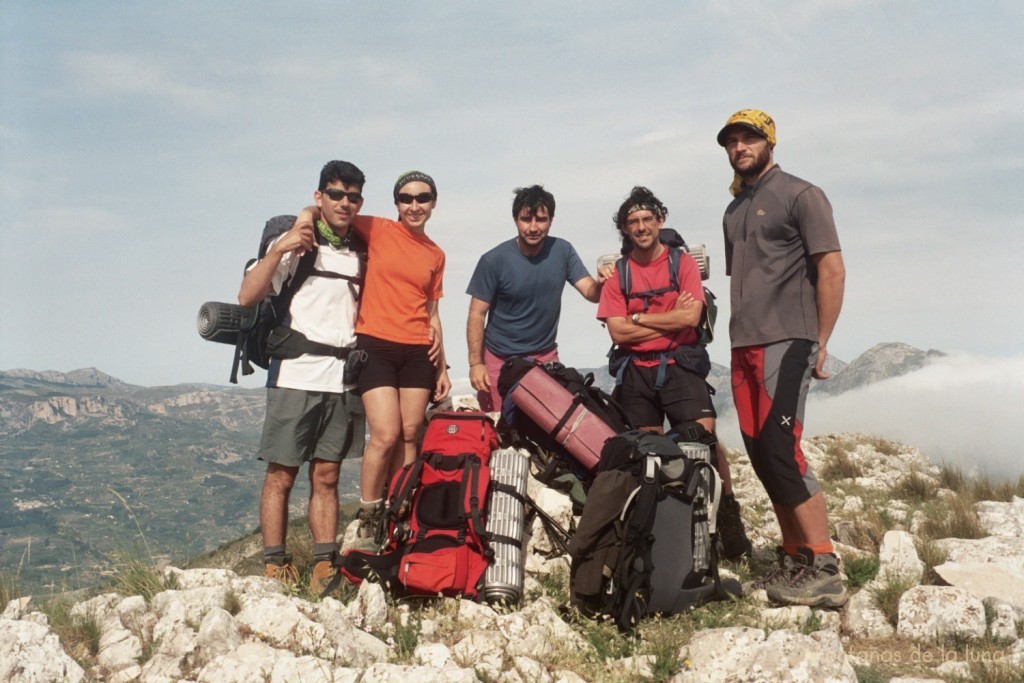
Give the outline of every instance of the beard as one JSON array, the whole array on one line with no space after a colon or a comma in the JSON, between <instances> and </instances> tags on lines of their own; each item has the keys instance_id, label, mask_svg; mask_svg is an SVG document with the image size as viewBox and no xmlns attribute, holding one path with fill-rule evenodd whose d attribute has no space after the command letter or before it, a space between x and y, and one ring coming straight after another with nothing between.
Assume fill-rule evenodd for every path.
<instances>
[{"instance_id":1,"label":"beard","mask_svg":"<svg viewBox=\"0 0 1024 683\"><path fill-rule=\"evenodd\" d=\"M746 168L742 169L738 167L736 162L730 159L730 164L736 173L746 181L748 179L756 179L761 175L771 162L771 149L766 146L760 154L755 155L752 161Z\"/></svg>"}]
</instances>

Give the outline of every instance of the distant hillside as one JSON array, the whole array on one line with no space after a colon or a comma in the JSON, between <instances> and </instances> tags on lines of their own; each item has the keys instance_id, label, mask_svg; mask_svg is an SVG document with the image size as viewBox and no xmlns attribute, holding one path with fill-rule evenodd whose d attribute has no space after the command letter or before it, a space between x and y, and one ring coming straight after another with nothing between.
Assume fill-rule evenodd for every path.
<instances>
[{"instance_id":1,"label":"distant hillside","mask_svg":"<svg viewBox=\"0 0 1024 683\"><path fill-rule=\"evenodd\" d=\"M814 383L815 389L833 395L860 388L886 379L911 373L921 368L932 359L946 356L943 352L935 350L924 351L903 343L892 342L878 344L844 367L828 381Z\"/></svg>"},{"instance_id":2,"label":"distant hillside","mask_svg":"<svg viewBox=\"0 0 1024 683\"><path fill-rule=\"evenodd\" d=\"M264 466L254 459L264 412L265 390L196 385L145 387L130 385L93 368L68 373L15 370L0 373L0 568L33 567L23 575L28 582L90 584L107 568L112 553L130 551L147 543L154 556L177 558L195 555L258 527L257 502ZM351 497L356 495L357 467L344 469L341 490ZM302 477L292 500L292 514L302 514L308 490Z\"/></svg>"}]
</instances>

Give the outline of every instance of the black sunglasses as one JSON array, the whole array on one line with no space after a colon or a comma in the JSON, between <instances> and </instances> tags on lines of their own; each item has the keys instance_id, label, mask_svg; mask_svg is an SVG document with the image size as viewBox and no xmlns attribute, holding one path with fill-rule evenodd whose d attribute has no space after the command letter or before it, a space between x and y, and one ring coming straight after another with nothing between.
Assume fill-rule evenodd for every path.
<instances>
[{"instance_id":1,"label":"black sunglasses","mask_svg":"<svg viewBox=\"0 0 1024 683\"><path fill-rule=\"evenodd\" d=\"M333 201L340 201L344 198L348 199L350 203L356 204L361 202L363 198L360 192L349 192L341 190L328 188L322 191Z\"/></svg>"},{"instance_id":2,"label":"black sunglasses","mask_svg":"<svg viewBox=\"0 0 1024 683\"><path fill-rule=\"evenodd\" d=\"M433 200L434 198L433 194L429 192L425 192L414 195L405 193L399 193L397 196L397 201L402 204L410 204L414 201L421 204L427 203Z\"/></svg>"}]
</instances>

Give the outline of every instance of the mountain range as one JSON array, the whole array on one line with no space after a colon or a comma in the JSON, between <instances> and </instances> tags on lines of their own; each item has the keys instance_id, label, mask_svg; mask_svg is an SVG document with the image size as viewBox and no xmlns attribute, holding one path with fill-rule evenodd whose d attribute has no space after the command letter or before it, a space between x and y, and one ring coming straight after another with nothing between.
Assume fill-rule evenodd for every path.
<instances>
[{"instance_id":1,"label":"mountain range","mask_svg":"<svg viewBox=\"0 0 1024 683\"><path fill-rule=\"evenodd\" d=\"M143 552L153 558L180 559L194 556L252 531L257 525L256 502L264 468L254 460L264 412L265 391L203 384L145 387L128 384L91 367L66 373L17 369L0 371L0 573L17 573L24 585L89 586L101 579L117 555ZM848 364L830 358L831 381L817 384L816 392L840 393L918 369L942 352L920 350L901 343L880 343ZM709 377L719 406L732 402L728 368L715 364ZM344 501L357 496L358 463L344 465L339 490ZM292 514L302 515L307 492L302 477L292 499ZM591 370L597 383L610 390L613 380L603 368Z\"/></svg>"}]
</instances>

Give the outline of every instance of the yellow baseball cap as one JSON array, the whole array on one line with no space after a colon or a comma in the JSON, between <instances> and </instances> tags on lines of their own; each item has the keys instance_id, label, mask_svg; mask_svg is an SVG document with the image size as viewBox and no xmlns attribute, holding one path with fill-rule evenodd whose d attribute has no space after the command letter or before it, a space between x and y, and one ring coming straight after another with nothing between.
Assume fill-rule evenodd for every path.
<instances>
[{"instance_id":1,"label":"yellow baseball cap","mask_svg":"<svg viewBox=\"0 0 1024 683\"><path fill-rule=\"evenodd\" d=\"M731 115L717 136L717 141L720 146L725 146L725 132L732 126L741 126L749 129L767 140L770 147L774 148L776 141L776 134L775 123L771 116L763 111L755 109L743 109Z\"/></svg>"}]
</instances>

